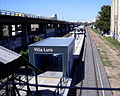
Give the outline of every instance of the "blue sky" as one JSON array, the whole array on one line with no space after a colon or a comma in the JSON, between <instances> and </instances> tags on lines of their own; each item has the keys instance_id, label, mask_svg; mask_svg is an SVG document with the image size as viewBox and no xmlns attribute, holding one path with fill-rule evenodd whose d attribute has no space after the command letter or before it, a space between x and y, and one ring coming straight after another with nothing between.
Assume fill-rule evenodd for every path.
<instances>
[{"instance_id":1,"label":"blue sky","mask_svg":"<svg viewBox=\"0 0 120 96\"><path fill-rule=\"evenodd\" d=\"M111 4L111 0L0 0L0 10L5 10L5 9L18 12L30 13L31 14L42 15L46 17L49 17L54 14L57 13L58 17L58 19L70 20L71 22L71 20L84 21L89 21L95 18L96 15L97 17L98 11L100 11L101 6L105 5L109 5Z\"/></svg>"}]
</instances>

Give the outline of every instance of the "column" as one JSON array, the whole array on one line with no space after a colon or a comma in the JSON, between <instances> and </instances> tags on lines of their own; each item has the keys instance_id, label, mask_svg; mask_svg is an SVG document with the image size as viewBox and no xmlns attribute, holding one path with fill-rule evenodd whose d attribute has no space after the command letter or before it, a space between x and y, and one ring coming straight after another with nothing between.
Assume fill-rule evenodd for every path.
<instances>
[{"instance_id":1,"label":"column","mask_svg":"<svg viewBox=\"0 0 120 96\"><path fill-rule=\"evenodd\" d=\"M48 37L47 36L46 30L47 28L47 24L45 24L47 23L43 24L43 28L42 31L43 29L44 38Z\"/></svg>"},{"instance_id":2,"label":"column","mask_svg":"<svg viewBox=\"0 0 120 96\"><path fill-rule=\"evenodd\" d=\"M31 23L27 24L27 33L31 32L31 24L29 24Z\"/></svg>"},{"instance_id":3,"label":"column","mask_svg":"<svg viewBox=\"0 0 120 96\"><path fill-rule=\"evenodd\" d=\"M68 32L68 24L66 24L65 27L65 34L69 33Z\"/></svg>"},{"instance_id":4,"label":"column","mask_svg":"<svg viewBox=\"0 0 120 96\"><path fill-rule=\"evenodd\" d=\"M9 35L10 36L12 36L12 25L8 25Z\"/></svg>"},{"instance_id":5,"label":"column","mask_svg":"<svg viewBox=\"0 0 120 96\"><path fill-rule=\"evenodd\" d=\"M25 23L21 24L22 30L22 46L25 47L27 46L27 25L28 24Z\"/></svg>"},{"instance_id":6,"label":"column","mask_svg":"<svg viewBox=\"0 0 120 96\"><path fill-rule=\"evenodd\" d=\"M3 39L3 26L4 25L0 24L0 40Z\"/></svg>"},{"instance_id":7,"label":"column","mask_svg":"<svg viewBox=\"0 0 120 96\"><path fill-rule=\"evenodd\" d=\"M118 37L117 39L120 43L120 1L118 0Z\"/></svg>"},{"instance_id":8,"label":"column","mask_svg":"<svg viewBox=\"0 0 120 96\"><path fill-rule=\"evenodd\" d=\"M114 30L115 32L114 27L114 22L115 24L114 19L114 9L115 11L114 6L114 0L112 0L111 9L111 24L110 28L111 26L110 30L110 34L113 38L114 36Z\"/></svg>"},{"instance_id":9,"label":"column","mask_svg":"<svg viewBox=\"0 0 120 96\"><path fill-rule=\"evenodd\" d=\"M118 27L118 0L114 0L114 13L115 11L114 16L114 33L115 39L117 39Z\"/></svg>"},{"instance_id":10,"label":"column","mask_svg":"<svg viewBox=\"0 0 120 96\"><path fill-rule=\"evenodd\" d=\"M43 24L40 23L39 26L39 30L38 30L40 34L43 34Z\"/></svg>"},{"instance_id":11,"label":"column","mask_svg":"<svg viewBox=\"0 0 120 96\"><path fill-rule=\"evenodd\" d=\"M55 36L58 36L58 24L54 24L55 32Z\"/></svg>"}]
</instances>

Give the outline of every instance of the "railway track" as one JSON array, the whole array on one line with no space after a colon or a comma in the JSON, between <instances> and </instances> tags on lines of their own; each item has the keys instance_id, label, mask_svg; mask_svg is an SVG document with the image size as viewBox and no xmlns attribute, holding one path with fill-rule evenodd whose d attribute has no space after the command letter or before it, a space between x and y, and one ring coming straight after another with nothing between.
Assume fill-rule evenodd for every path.
<instances>
[{"instance_id":1,"label":"railway track","mask_svg":"<svg viewBox=\"0 0 120 96\"><path fill-rule=\"evenodd\" d=\"M87 27L86 39L85 46L84 58L83 58L85 61L85 77L81 84L81 87L90 87L103 88L107 87L108 88L110 87L107 79L106 73L104 68L103 63L100 57L97 49L91 36L90 31ZM112 95L111 91L97 90L80 90L80 95L76 95L79 96L112 96Z\"/></svg>"},{"instance_id":2,"label":"railway track","mask_svg":"<svg viewBox=\"0 0 120 96\"><path fill-rule=\"evenodd\" d=\"M95 51L96 47L94 43L90 33L88 31L88 35L90 42L91 47L92 51L91 49L93 59L93 63L94 71L95 80L96 88L101 87L99 88L103 88L103 82L102 82L100 69L98 64L99 64L98 58L96 56L96 49ZM97 96L105 96L104 90L100 91L97 90L97 92L96 90Z\"/></svg>"}]
</instances>

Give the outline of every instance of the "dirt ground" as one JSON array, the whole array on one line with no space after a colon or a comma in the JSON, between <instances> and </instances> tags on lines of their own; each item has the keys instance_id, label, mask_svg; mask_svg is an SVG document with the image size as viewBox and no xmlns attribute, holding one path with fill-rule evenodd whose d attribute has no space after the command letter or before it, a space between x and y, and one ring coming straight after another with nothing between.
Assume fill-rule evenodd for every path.
<instances>
[{"instance_id":1,"label":"dirt ground","mask_svg":"<svg viewBox=\"0 0 120 96\"><path fill-rule=\"evenodd\" d=\"M110 84L112 88L120 88L120 51L115 49L115 48L108 43L101 35L97 34L91 30L91 32L90 30L93 39L96 44L96 45L99 50L100 54L104 55L106 59L107 58L109 62L109 64L107 65L105 65L105 69L107 73L107 76L109 80ZM120 96L120 91L113 91L113 96Z\"/></svg>"}]
</instances>

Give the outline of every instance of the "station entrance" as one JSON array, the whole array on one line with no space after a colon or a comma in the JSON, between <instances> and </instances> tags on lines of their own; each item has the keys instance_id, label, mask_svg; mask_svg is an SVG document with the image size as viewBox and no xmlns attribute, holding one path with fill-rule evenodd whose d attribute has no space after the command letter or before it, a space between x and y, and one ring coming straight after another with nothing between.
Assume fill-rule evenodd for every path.
<instances>
[{"instance_id":1,"label":"station entrance","mask_svg":"<svg viewBox=\"0 0 120 96\"><path fill-rule=\"evenodd\" d=\"M61 71L62 73L62 67L63 59L63 55L61 54L34 54L35 66L40 69L40 70L44 72L47 71Z\"/></svg>"}]
</instances>

